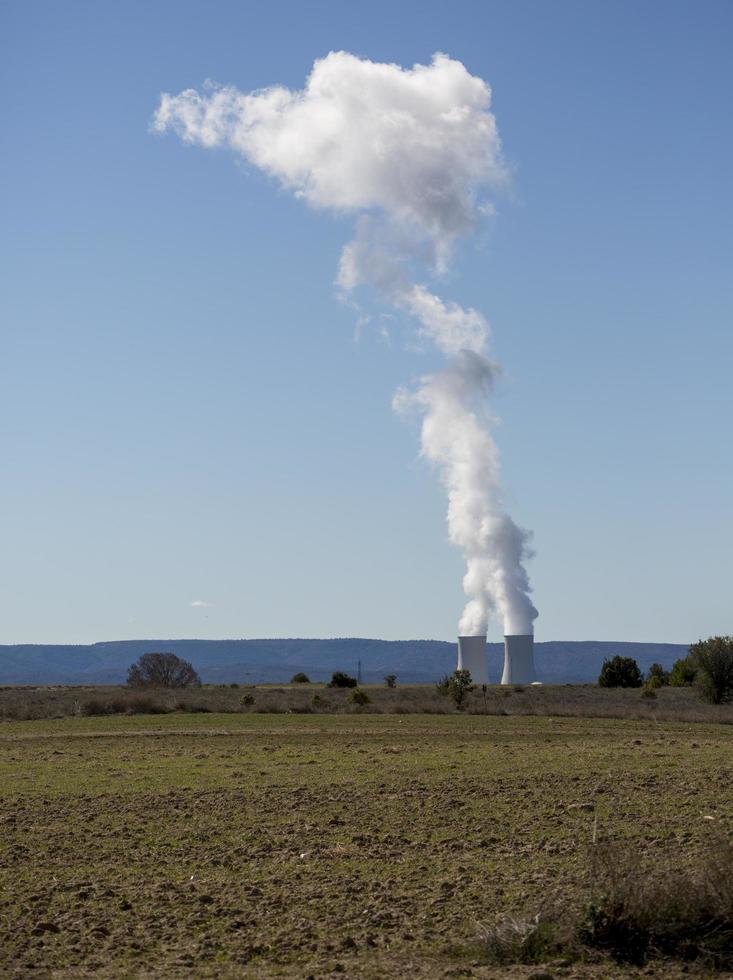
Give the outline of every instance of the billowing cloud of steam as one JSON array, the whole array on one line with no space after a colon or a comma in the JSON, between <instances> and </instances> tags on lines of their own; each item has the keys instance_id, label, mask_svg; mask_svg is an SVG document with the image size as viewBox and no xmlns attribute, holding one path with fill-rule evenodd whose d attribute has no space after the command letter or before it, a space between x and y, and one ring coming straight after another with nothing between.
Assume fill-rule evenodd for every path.
<instances>
[{"instance_id":1,"label":"billowing cloud of steam","mask_svg":"<svg viewBox=\"0 0 733 980\"><path fill-rule=\"evenodd\" d=\"M399 391L395 407L417 406L423 413L422 453L439 467L449 498L449 538L462 549L468 566L463 585L469 599L458 629L465 635L483 634L490 616L501 615L507 633L529 633L537 613L528 597L529 585L523 562L527 554L527 533L517 527L503 509L498 483L499 466L486 400L497 369L486 353L490 328L481 313L444 301L416 279L414 269L440 273L449 262L456 240L470 233L491 206L484 194L507 180L499 137L490 105L490 88L458 62L438 53L430 65L404 69L337 52L317 61L301 92L277 86L248 93L207 84L202 93L189 88L175 97L164 93L153 121L154 131L174 130L186 143L228 147L313 206L358 215L354 239L343 249L338 272L338 286L347 294L363 285L375 289L382 299L416 320L419 336L432 343L449 359L445 370L424 378L416 392Z\"/></svg>"}]
</instances>

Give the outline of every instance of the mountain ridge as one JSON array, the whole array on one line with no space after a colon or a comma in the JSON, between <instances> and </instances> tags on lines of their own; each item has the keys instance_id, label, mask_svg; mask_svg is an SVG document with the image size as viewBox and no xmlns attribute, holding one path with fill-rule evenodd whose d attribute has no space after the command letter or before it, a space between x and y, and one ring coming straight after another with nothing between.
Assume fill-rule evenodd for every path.
<instances>
[{"instance_id":1,"label":"mountain ridge","mask_svg":"<svg viewBox=\"0 0 733 980\"><path fill-rule=\"evenodd\" d=\"M455 668L456 643L436 640L387 640L352 637L324 639L280 638L207 640L193 639L155 639L102 641L92 644L24 644L0 645L0 684L117 684L125 682L127 668L144 652L167 650L192 662L205 683L284 683L297 671L304 671L313 680L327 680L335 669L357 674L360 661L363 683L380 683L385 673L394 673L403 683L429 683ZM584 640L535 642L535 660L538 678L547 683L595 683L604 659L618 654L635 658L644 671L655 661L667 668L687 653L688 644L650 643ZM490 680L498 683L503 664L503 643L487 643Z\"/></svg>"}]
</instances>

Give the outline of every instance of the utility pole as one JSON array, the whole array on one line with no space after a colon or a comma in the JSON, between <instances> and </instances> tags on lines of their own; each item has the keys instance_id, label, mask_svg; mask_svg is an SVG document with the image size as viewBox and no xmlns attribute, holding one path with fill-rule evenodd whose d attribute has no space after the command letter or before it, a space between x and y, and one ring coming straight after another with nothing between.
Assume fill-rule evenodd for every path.
<instances>
[{"instance_id":1,"label":"utility pole","mask_svg":"<svg viewBox=\"0 0 733 980\"><path fill-rule=\"evenodd\" d=\"M358 662L357 677L357 681L360 685L362 681L361 665L361 661L359 658Z\"/></svg>"}]
</instances>

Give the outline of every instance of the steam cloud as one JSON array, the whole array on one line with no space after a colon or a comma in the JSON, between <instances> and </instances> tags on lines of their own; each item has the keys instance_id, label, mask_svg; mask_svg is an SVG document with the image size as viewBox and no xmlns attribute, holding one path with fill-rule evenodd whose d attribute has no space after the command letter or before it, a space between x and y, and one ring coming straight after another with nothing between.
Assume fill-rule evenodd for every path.
<instances>
[{"instance_id":1,"label":"steam cloud","mask_svg":"<svg viewBox=\"0 0 733 980\"><path fill-rule=\"evenodd\" d=\"M462 584L469 598L458 631L465 636L485 633L489 617L501 615L506 633L530 633L537 613L529 598L529 582L524 566L528 536L505 512L500 495L498 453L492 435L487 400L498 370L487 354L489 325L479 312L444 301L416 279L415 269L438 275L448 266L456 241L472 232L482 215L493 210L484 193L505 183L506 173L488 85L445 54L436 54L429 66L417 65L408 70L338 52L316 61L302 92L278 86L247 93L206 83L203 93L189 88L176 96L163 94L151 128L158 133L172 128L185 142L210 147L226 146L313 206L358 215L354 239L343 248L337 280L345 295L364 285L372 288L384 300L416 320L418 335L434 344L448 359L444 370L423 378L416 391L400 390L394 398L397 410L416 405L423 413L422 453L438 466L449 496L448 522L450 539L463 550L468 567Z\"/></svg>"}]
</instances>

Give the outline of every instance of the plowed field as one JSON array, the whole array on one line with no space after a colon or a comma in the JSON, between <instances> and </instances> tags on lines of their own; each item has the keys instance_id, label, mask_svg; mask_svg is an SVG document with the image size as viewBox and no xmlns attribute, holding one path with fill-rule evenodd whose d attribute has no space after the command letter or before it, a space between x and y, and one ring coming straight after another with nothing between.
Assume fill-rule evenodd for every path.
<instances>
[{"instance_id":1,"label":"plowed field","mask_svg":"<svg viewBox=\"0 0 733 980\"><path fill-rule=\"evenodd\" d=\"M733 834L733 728L619 720L396 715L305 716L223 715L66 719L53 722L5 723L0 730L0 861L1 887L0 975L72 977L314 976L345 975L352 977L530 976L538 967L493 968L481 964L480 929L505 914L529 912L547 902L576 903L586 887L588 845L594 837L621 842L658 869L664 862L691 863L713 834ZM638 976L610 963L557 963L543 967L557 976ZM676 977L678 967L661 963L646 974Z\"/></svg>"}]
</instances>

